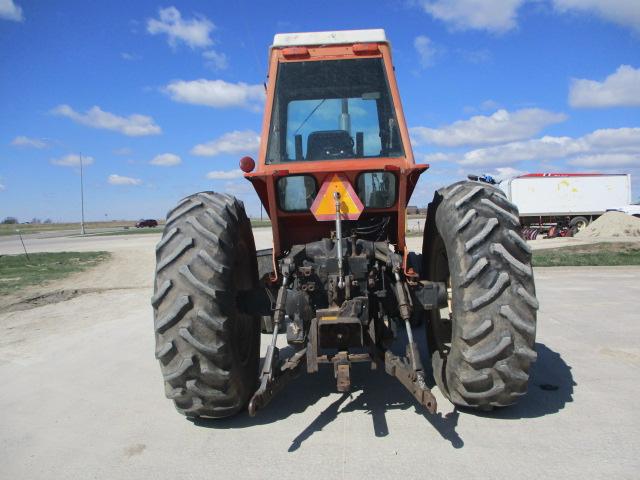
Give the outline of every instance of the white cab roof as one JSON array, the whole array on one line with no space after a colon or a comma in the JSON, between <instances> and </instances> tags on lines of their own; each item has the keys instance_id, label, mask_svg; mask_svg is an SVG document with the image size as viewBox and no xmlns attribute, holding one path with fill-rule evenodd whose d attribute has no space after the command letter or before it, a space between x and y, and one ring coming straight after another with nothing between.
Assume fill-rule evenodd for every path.
<instances>
[{"instance_id":1,"label":"white cab roof","mask_svg":"<svg viewBox=\"0 0 640 480\"><path fill-rule=\"evenodd\" d=\"M365 30L351 30L339 31L317 32L291 33L277 34L274 36L273 47L303 46L318 45L343 44L378 42L383 42L388 43L384 29L367 29Z\"/></svg>"}]
</instances>

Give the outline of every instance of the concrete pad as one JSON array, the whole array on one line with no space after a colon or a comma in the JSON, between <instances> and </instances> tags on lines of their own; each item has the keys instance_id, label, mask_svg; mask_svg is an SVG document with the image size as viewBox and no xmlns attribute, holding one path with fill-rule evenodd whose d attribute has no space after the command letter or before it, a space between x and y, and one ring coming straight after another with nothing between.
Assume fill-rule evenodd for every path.
<instances>
[{"instance_id":1,"label":"concrete pad","mask_svg":"<svg viewBox=\"0 0 640 480\"><path fill-rule=\"evenodd\" d=\"M114 261L67 282L98 285L104 289L65 301L27 310L0 313L0 464L3 478L47 479L54 478L250 478L443 478L637 478L640 419L634 402L640 393L636 380L640 361L640 325L635 298L640 298L640 267L553 268L535 269L540 308L536 349L538 353L529 392L518 405L486 414L457 410L435 389L439 407L436 416L424 412L396 380L362 366L354 369L352 394L336 394L332 371L327 368L314 375L303 375L292 383L255 419L244 413L231 419L193 423L178 414L164 395L161 375L154 353L151 305L154 234L123 237L93 237L95 242L75 243L76 239L39 246L56 250L109 249L114 252ZM260 247L268 246L268 233L256 241ZM424 353L424 332L417 332ZM263 353L268 336L263 336Z\"/></svg>"}]
</instances>

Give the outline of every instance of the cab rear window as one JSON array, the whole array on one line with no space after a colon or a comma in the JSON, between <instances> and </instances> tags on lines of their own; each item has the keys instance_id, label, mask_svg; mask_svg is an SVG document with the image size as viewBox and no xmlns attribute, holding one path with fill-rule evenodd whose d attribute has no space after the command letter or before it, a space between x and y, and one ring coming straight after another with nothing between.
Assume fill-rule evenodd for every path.
<instances>
[{"instance_id":1,"label":"cab rear window","mask_svg":"<svg viewBox=\"0 0 640 480\"><path fill-rule=\"evenodd\" d=\"M266 162L270 163L385 157L401 157L404 153L392 98L381 57L361 59L288 62L279 64L270 128Z\"/></svg>"}]
</instances>

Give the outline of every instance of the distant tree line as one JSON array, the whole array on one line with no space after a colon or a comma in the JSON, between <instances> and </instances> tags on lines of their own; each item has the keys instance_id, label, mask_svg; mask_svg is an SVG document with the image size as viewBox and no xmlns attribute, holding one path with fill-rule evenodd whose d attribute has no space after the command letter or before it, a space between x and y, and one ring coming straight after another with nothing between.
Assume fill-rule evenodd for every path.
<instances>
[{"instance_id":1,"label":"distant tree line","mask_svg":"<svg viewBox=\"0 0 640 480\"><path fill-rule=\"evenodd\" d=\"M420 208L416 206L407 206L406 213L409 215L427 214L427 208Z\"/></svg>"},{"instance_id":2,"label":"distant tree line","mask_svg":"<svg viewBox=\"0 0 640 480\"><path fill-rule=\"evenodd\" d=\"M35 224L51 224L52 220L48 218L44 220L44 221L38 218L33 218L30 222L26 222L26 223ZM9 216L4 218L4 220L0 223L5 224L18 224L19 222L17 218L12 216Z\"/></svg>"}]
</instances>

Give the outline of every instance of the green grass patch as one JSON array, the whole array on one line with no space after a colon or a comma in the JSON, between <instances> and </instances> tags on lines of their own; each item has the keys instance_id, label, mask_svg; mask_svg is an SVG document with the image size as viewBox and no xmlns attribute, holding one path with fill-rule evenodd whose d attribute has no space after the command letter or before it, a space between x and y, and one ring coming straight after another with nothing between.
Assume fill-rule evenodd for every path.
<instances>
[{"instance_id":1,"label":"green grass patch","mask_svg":"<svg viewBox=\"0 0 640 480\"><path fill-rule=\"evenodd\" d=\"M581 246L573 246L560 248L536 250L533 253L532 263L534 267L571 266L613 266L640 265L640 244L634 243L610 242L612 243L600 243Z\"/></svg>"},{"instance_id":2,"label":"green grass patch","mask_svg":"<svg viewBox=\"0 0 640 480\"><path fill-rule=\"evenodd\" d=\"M271 227L272 224L270 220L259 220L251 219L251 225L253 228L266 227Z\"/></svg>"},{"instance_id":3,"label":"green grass patch","mask_svg":"<svg viewBox=\"0 0 640 480\"><path fill-rule=\"evenodd\" d=\"M96 265L110 257L109 252L100 251L96 252L73 252L39 253L29 254L29 259L24 255L6 255L0 256L0 295L4 295L14 293L25 287L43 284L50 281L63 278L73 273L85 270Z\"/></svg>"}]
</instances>

